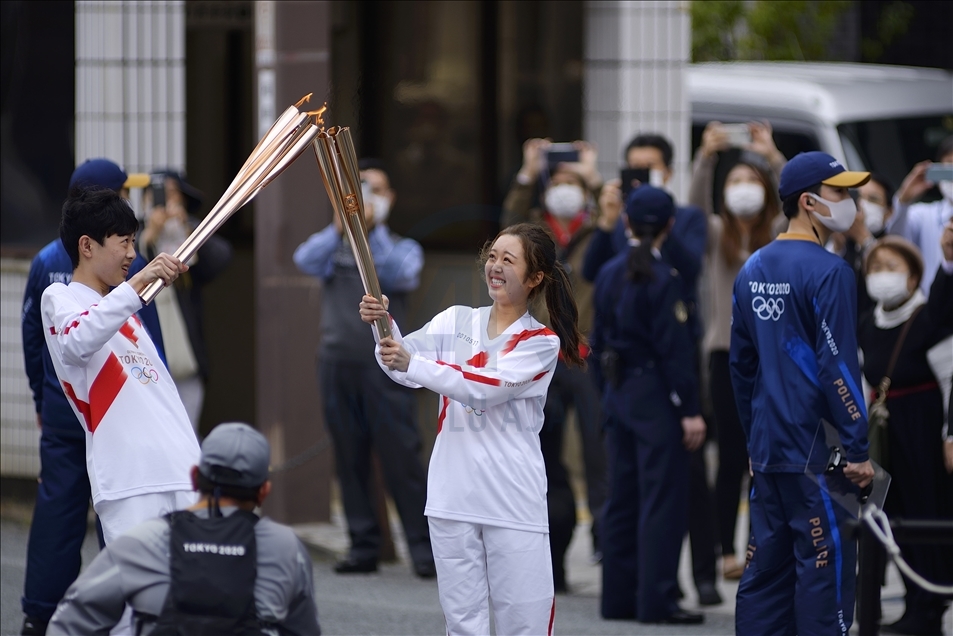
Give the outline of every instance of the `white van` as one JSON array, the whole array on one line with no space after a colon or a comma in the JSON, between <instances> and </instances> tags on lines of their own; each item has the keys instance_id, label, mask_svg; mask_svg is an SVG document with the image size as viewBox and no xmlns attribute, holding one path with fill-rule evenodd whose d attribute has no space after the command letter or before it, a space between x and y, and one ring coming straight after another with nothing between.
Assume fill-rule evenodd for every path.
<instances>
[{"instance_id":1,"label":"white van","mask_svg":"<svg viewBox=\"0 0 953 636\"><path fill-rule=\"evenodd\" d=\"M840 159L851 170L872 170L881 174L897 186L916 162L934 158L939 141L953 133L953 72L937 69L846 63L736 62L692 64L688 68L687 90L692 110L693 151L699 145L703 128L712 120L737 123L755 120L767 120L773 125L775 142L788 159L802 151L821 149Z\"/></svg>"}]
</instances>

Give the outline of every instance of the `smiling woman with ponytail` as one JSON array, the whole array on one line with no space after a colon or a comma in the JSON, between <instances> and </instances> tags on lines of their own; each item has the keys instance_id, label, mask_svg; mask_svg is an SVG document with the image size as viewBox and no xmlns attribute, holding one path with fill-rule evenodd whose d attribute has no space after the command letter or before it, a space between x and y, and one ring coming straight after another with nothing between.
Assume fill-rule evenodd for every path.
<instances>
[{"instance_id":1,"label":"smiling woman with ponytail","mask_svg":"<svg viewBox=\"0 0 953 636\"><path fill-rule=\"evenodd\" d=\"M559 356L571 365L582 365L579 347L582 340L576 322L578 313L566 273L557 261L554 240L542 227L526 223L505 228L480 254L492 306L476 308L453 306L436 315L423 329L404 336L386 311L387 303L365 295L360 305L360 317L370 325L382 317L390 320L394 337L378 338L377 352L381 368L396 382L414 388L426 387L440 395L437 417L437 436L430 462L426 510L437 573L438 590L449 634L490 633L489 605L494 608L496 634L551 634L555 615L554 587L547 508L547 478L539 436L544 423L543 407ZM543 293L554 331L544 326L528 312L530 301Z\"/></svg>"},{"instance_id":2,"label":"smiling woman with ponytail","mask_svg":"<svg viewBox=\"0 0 953 636\"><path fill-rule=\"evenodd\" d=\"M603 554L602 617L612 619L636 619L641 622L700 623L704 616L680 610L675 596L679 550L687 528L689 452L698 448L705 439L705 425L700 415L693 338L688 326L689 310L682 298L682 281L678 273L660 260L660 250L674 222L675 206L669 193L645 184L634 190L626 202L626 222L630 245L628 251L618 255L601 269L595 283L595 325L592 337L592 363L605 391L606 423L606 444L609 454L609 495L603 518Z\"/></svg>"}]
</instances>

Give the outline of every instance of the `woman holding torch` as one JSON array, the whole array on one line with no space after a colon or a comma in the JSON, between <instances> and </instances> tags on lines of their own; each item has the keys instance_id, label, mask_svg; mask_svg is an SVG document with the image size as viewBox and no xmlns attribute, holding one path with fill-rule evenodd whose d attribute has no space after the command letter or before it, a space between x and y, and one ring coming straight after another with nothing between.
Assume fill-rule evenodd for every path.
<instances>
[{"instance_id":1,"label":"woman holding torch","mask_svg":"<svg viewBox=\"0 0 953 636\"><path fill-rule=\"evenodd\" d=\"M545 471L538 434L543 425L543 405L558 357L573 365L581 365L577 311L565 270L556 261L555 242L543 228L528 223L504 229L480 254L492 306L476 308L453 306L438 314L422 329L404 337L386 312L387 302L366 294L360 304L361 319L370 324L384 317L390 320L393 337L378 338L379 364L394 381L413 388L427 387L440 395L437 438L429 466L427 510L440 596L449 634L489 634L489 606L493 607L497 634L552 634L555 609L547 509ZM543 293L555 332L535 320L528 311L530 302Z\"/></svg>"}]
</instances>

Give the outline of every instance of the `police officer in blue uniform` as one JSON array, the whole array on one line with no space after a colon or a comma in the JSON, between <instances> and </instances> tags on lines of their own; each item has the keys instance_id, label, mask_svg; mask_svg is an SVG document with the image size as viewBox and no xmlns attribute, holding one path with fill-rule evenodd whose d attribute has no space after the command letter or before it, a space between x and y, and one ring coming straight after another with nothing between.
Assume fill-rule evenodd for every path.
<instances>
[{"instance_id":1,"label":"police officer in blue uniform","mask_svg":"<svg viewBox=\"0 0 953 636\"><path fill-rule=\"evenodd\" d=\"M675 206L671 196L663 190L645 184L632 192L625 205L630 247L610 260L600 271L595 283L595 320L591 346L595 376L604 389L610 492L603 515L603 570L602 617L610 619L633 619L647 623L697 624L703 622L703 615L684 611L677 604L677 574L679 555L688 520L688 454L699 447L705 439L705 424L700 414L692 337L681 275L661 261L661 248L674 222Z\"/></svg>"},{"instance_id":2,"label":"police officer in blue uniform","mask_svg":"<svg viewBox=\"0 0 953 636\"><path fill-rule=\"evenodd\" d=\"M861 488L871 481L874 471L868 459L867 421L857 356L855 276L847 262L823 248L832 232L845 232L853 223L857 209L847 190L866 183L870 173L848 172L834 157L818 151L797 155L782 170L779 189L784 214L789 220L788 231L750 257L735 280L729 364L740 420L745 431L752 471L751 530L747 565L739 586L736 608L736 631L740 636L770 634L786 635L847 634L852 621L855 583L856 546L843 530L846 512L831 499L824 473L831 452L815 443L821 418L837 428L846 462L844 475ZM817 475L805 475L809 465Z\"/></svg>"}]
</instances>

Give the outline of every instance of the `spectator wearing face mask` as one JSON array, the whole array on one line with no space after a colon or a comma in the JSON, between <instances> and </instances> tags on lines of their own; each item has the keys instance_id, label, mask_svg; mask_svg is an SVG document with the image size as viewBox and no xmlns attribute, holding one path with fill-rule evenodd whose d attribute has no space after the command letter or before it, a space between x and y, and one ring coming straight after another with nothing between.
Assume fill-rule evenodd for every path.
<instances>
[{"instance_id":1,"label":"spectator wearing face mask","mask_svg":"<svg viewBox=\"0 0 953 636\"><path fill-rule=\"evenodd\" d=\"M827 248L845 259L854 269L857 279L858 318L874 306L874 302L869 295L865 284L864 257L867 250L880 238L886 234L885 225L893 215L892 203L894 195L894 189L882 175L871 173L870 181L855 190L858 211L852 226L845 232L832 234Z\"/></svg>"},{"instance_id":2,"label":"spectator wearing face mask","mask_svg":"<svg viewBox=\"0 0 953 636\"><path fill-rule=\"evenodd\" d=\"M703 319L702 357L709 363L709 390L718 438L719 463L715 491L715 507L722 558L722 572L725 579L739 580L744 570L744 561L736 558L735 537L742 482L748 468L747 446L731 387L728 361L730 340L732 287L738 273L751 254L773 240L772 228L780 213L780 201L776 194L775 166L784 166L785 160L774 144L769 125L751 123L753 143L740 156L728 172L718 202L713 204L712 190L718 153L728 149L727 136L718 122L712 122L706 128L693 165L690 201L707 211L708 237L704 268L708 283L704 288L708 290Z\"/></svg>"},{"instance_id":3,"label":"spectator wearing face mask","mask_svg":"<svg viewBox=\"0 0 953 636\"><path fill-rule=\"evenodd\" d=\"M331 224L311 236L296 249L293 258L298 270L322 280L321 340L318 355L318 377L323 399L325 422L333 442L337 474L351 544L347 556L333 566L337 574L377 572L382 538L371 490L372 450L379 458L387 488L400 516L416 576L429 579L436 575L427 521L424 515L426 496L426 475L419 457L421 442L417 428L415 399L410 390L390 381L379 369L374 357L374 341L367 339L367 327L352 311L365 294L357 263L343 231L341 217L335 213ZM419 286L423 257L422 247L415 241L394 234L386 224L396 196L382 162L367 157L359 162L369 246L382 290L390 299L390 310L396 321L406 318L408 295Z\"/></svg>"},{"instance_id":4,"label":"spectator wearing face mask","mask_svg":"<svg viewBox=\"0 0 953 636\"><path fill-rule=\"evenodd\" d=\"M883 509L893 518L912 519L953 520L953 478L943 460L953 441L943 437L944 405L941 389L928 361L928 351L953 331L953 225L947 224L941 247L942 261L935 272L928 301L920 287L924 265L918 249L906 239L888 235L873 244L865 261L867 290L876 304L859 321L858 344L863 353L863 372L869 384L877 388L885 376L891 378L883 403L889 413L881 456L876 458L893 477ZM905 613L897 622L883 627L883 633L910 634L939 634L942 630L942 617L950 601L925 591L906 579ZM932 545L907 545L901 542L900 546L907 561L914 570L932 582L945 585L953 581L953 547Z\"/></svg>"},{"instance_id":5,"label":"spectator wearing face mask","mask_svg":"<svg viewBox=\"0 0 953 636\"><path fill-rule=\"evenodd\" d=\"M164 335L168 366L194 429L198 434L210 366L203 326L203 290L227 268L232 258L232 245L225 239L213 233L189 262L189 270L176 279L173 292L160 293L155 302ZM153 188L145 190L148 213L138 242L149 259L163 252L173 254L198 225L200 221L197 214L201 206L203 195L178 172L167 169L153 172ZM156 187L162 187L165 193L164 202L153 200Z\"/></svg>"},{"instance_id":6,"label":"spectator wearing face mask","mask_svg":"<svg viewBox=\"0 0 953 636\"><path fill-rule=\"evenodd\" d=\"M940 239L944 226L953 216L953 181L943 181L935 184L926 180L926 174L931 162L923 161L915 166L904 180L896 194L893 205L894 213L885 226L887 233L902 236L918 247L924 259L924 275L920 283L921 290L928 295L936 271L942 260L942 254L939 247ZM945 138L939 145L936 161L946 164L953 164L953 135ZM915 202L936 184L942 196L941 200L928 203Z\"/></svg>"},{"instance_id":7,"label":"spectator wearing face mask","mask_svg":"<svg viewBox=\"0 0 953 636\"><path fill-rule=\"evenodd\" d=\"M548 229L555 238L558 259L567 271L579 313L579 330L585 334L591 330L593 317L592 284L581 277L582 262L593 233L594 224L590 209L591 193L601 187L601 178L596 168L596 149L584 141L574 142L579 154L579 161L552 166L541 197L541 207L533 208L532 201L540 176L547 167L547 151L552 143L543 139L531 139L524 142L524 162L504 202L501 225L505 227L524 222L535 223ZM585 369L568 366L560 359L549 388L544 413L546 423L539 434L547 475L550 536L555 588L557 592L567 591L564 560L576 523L575 501L566 469L561 460L565 425L568 411L574 408L581 439L589 508L592 518L593 559L601 559L598 518L607 493L606 461L603 447L599 396L595 385ZM549 323L545 307L537 307L532 312L544 325ZM589 350L583 345L579 351L584 358Z\"/></svg>"}]
</instances>

